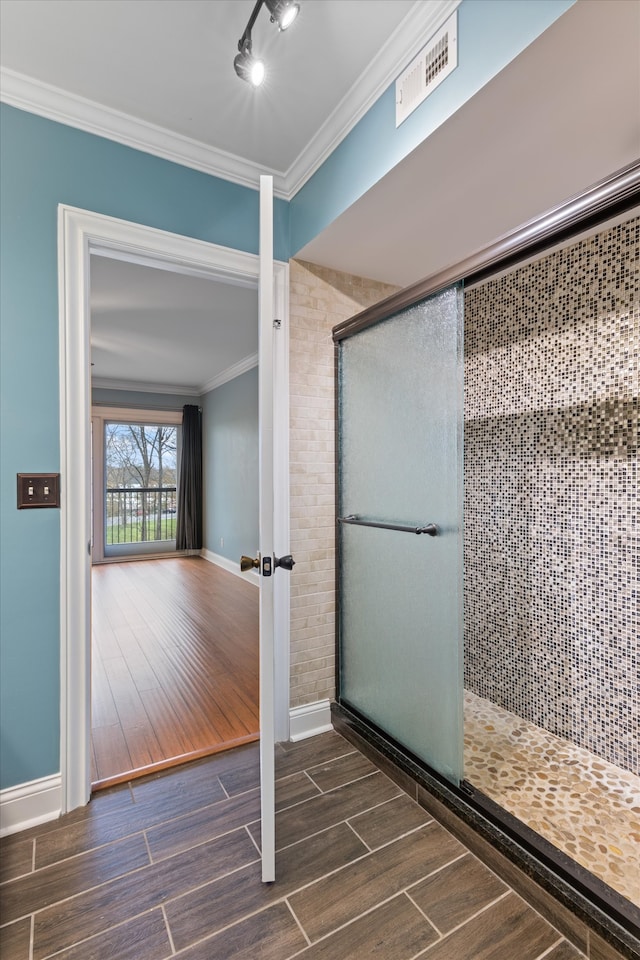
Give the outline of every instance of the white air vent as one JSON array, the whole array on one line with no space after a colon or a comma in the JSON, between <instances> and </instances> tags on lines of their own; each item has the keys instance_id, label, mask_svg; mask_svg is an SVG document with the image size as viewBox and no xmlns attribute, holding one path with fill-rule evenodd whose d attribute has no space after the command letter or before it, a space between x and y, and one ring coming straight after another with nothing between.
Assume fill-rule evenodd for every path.
<instances>
[{"instance_id":1,"label":"white air vent","mask_svg":"<svg viewBox=\"0 0 640 960\"><path fill-rule=\"evenodd\" d=\"M457 11L455 11L411 63L396 81L396 128L400 125L425 99L457 65Z\"/></svg>"}]
</instances>

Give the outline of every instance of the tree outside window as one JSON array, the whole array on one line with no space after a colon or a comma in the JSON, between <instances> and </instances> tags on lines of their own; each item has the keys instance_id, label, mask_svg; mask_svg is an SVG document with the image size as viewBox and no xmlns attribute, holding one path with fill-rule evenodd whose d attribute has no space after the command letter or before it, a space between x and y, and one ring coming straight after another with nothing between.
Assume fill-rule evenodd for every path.
<instances>
[{"instance_id":1,"label":"tree outside window","mask_svg":"<svg viewBox=\"0 0 640 960\"><path fill-rule=\"evenodd\" d=\"M173 539L175 535L177 460L177 426L165 424L140 424L108 422L105 426L105 476L107 495L106 524L106 542L110 543Z\"/></svg>"}]
</instances>

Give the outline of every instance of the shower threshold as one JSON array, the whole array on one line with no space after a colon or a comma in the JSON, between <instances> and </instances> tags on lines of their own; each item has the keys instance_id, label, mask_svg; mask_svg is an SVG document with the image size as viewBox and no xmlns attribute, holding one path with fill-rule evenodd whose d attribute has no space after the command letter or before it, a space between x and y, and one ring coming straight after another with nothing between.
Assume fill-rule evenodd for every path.
<instances>
[{"instance_id":1,"label":"shower threshold","mask_svg":"<svg viewBox=\"0 0 640 960\"><path fill-rule=\"evenodd\" d=\"M634 904L640 907L640 778L509 712L465 689L464 702L464 753L465 779L475 788Z\"/></svg>"},{"instance_id":2,"label":"shower threshold","mask_svg":"<svg viewBox=\"0 0 640 960\"><path fill-rule=\"evenodd\" d=\"M594 937L594 950L602 937L602 956L640 958L640 908L537 832L530 828L466 779L457 787L405 748L344 701L337 701L332 704L332 721L335 728L366 755L371 757L390 777L507 882L583 951L589 938Z\"/></svg>"}]
</instances>

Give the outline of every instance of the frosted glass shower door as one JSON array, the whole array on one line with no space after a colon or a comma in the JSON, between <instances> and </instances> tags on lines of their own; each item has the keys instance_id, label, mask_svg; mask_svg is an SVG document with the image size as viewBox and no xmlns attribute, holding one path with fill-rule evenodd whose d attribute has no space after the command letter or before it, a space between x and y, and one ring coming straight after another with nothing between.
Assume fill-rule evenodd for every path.
<instances>
[{"instance_id":1,"label":"frosted glass shower door","mask_svg":"<svg viewBox=\"0 0 640 960\"><path fill-rule=\"evenodd\" d=\"M455 783L462 779L462 379L462 290L456 285L338 342L339 566L339 701L385 732L407 750Z\"/></svg>"}]
</instances>

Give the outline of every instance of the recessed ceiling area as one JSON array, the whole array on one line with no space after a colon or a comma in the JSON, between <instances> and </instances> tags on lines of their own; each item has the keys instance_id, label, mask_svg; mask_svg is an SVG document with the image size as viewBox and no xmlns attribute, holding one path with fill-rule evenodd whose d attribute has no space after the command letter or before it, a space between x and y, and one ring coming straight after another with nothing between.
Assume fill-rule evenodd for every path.
<instances>
[{"instance_id":1,"label":"recessed ceiling area","mask_svg":"<svg viewBox=\"0 0 640 960\"><path fill-rule=\"evenodd\" d=\"M258 347L258 295L256 289L99 256L92 256L90 272L91 352L93 384L104 387L199 395L256 364Z\"/></svg>"},{"instance_id":2,"label":"recessed ceiling area","mask_svg":"<svg viewBox=\"0 0 640 960\"><path fill-rule=\"evenodd\" d=\"M405 287L457 263L510 232L640 158L640 4L623 0L584 2L580 0L428 138L296 255L303 260ZM615 37L615 42L602 42L605 37Z\"/></svg>"}]
</instances>

